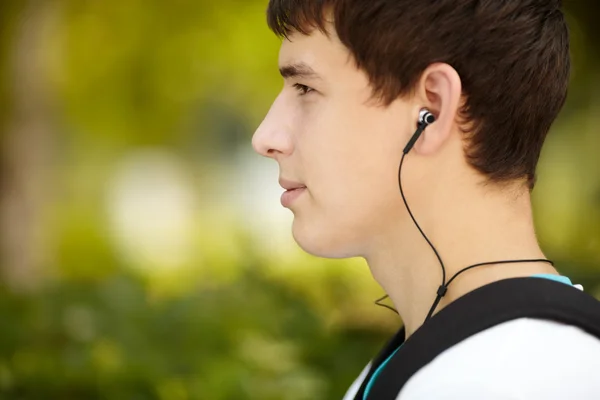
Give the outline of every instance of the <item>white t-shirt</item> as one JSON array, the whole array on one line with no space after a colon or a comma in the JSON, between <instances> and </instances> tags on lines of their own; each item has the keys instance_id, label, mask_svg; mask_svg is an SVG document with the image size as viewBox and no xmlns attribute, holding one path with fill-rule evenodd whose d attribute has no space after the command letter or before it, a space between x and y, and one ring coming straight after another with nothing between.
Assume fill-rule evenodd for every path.
<instances>
[{"instance_id":1,"label":"white t-shirt","mask_svg":"<svg viewBox=\"0 0 600 400\"><path fill-rule=\"evenodd\" d=\"M600 399L600 340L578 328L550 321L525 318L521 318L494 326L468 338L442 353L411 377L398 395L397 400L555 400L577 399L582 400ZM368 371L368 365L348 390L343 400L353 400Z\"/></svg>"}]
</instances>

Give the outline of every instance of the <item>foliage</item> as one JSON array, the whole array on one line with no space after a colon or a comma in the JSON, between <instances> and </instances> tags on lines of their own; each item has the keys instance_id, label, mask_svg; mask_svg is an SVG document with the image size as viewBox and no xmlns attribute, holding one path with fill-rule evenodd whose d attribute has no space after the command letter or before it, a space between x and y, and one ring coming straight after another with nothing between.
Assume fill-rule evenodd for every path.
<instances>
[{"instance_id":1,"label":"foliage","mask_svg":"<svg viewBox=\"0 0 600 400\"><path fill-rule=\"evenodd\" d=\"M328 323L306 303L305 299L262 274L257 265L244 265L243 278L228 286L192 291L186 295L169 298L153 298L146 281L136 275L119 273L94 281L60 281L33 295L18 295L4 290L0 296L0 311L3 323L0 347L0 392L5 398L18 399L50 398L55 399L85 398L140 399L338 399L377 346L381 345L385 332L372 328L328 327Z\"/></svg>"}]
</instances>

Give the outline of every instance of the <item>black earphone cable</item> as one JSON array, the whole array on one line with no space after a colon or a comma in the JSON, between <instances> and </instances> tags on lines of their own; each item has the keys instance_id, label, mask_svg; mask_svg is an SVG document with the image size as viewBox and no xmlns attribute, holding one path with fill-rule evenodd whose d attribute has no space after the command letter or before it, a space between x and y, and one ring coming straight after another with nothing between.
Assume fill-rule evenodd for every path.
<instances>
[{"instance_id":1,"label":"black earphone cable","mask_svg":"<svg viewBox=\"0 0 600 400\"><path fill-rule=\"evenodd\" d=\"M432 249L438 260L442 269L442 283L438 289L436 297L426 317L424 322L430 319L441 300L445 295L451 282L460 274L470 269L481 266L497 264L521 263L544 262L554 265L553 261L546 259L527 259L505 260L478 263L466 267L455 273L446 283L446 273L444 264L438 252L435 247L426 235L416 220L406 200L402 186L401 173L405 157L412 148L417 139L428 125L433 122L423 122L426 118L420 118L417 130L413 135L405 148L400 162L398 174L398 182L401 196L405 206L413 222L423 237ZM375 304L389 309L398 314L397 310L380 302L389 296L386 295L376 300ZM423 114L425 117L427 114Z\"/></svg>"}]
</instances>

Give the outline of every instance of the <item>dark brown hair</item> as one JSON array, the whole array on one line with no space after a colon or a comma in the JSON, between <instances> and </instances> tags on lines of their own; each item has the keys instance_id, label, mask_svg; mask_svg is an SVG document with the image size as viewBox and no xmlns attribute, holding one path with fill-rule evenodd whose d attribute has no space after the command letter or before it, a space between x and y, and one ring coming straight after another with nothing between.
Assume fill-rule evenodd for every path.
<instances>
[{"instance_id":1,"label":"dark brown hair","mask_svg":"<svg viewBox=\"0 0 600 400\"><path fill-rule=\"evenodd\" d=\"M533 189L536 167L544 140L566 99L570 70L569 31L558 0L270 0L267 12L268 26L282 38L296 32L308 35L315 28L327 34L326 18L331 15L338 38L352 53L358 67L367 73L374 93L386 104L411 93L424 70L432 63L443 62L455 68L461 78L465 103L460 113L469 123L466 153L470 164L494 182L505 182L524 178Z\"/></svg>"}]
</instances>

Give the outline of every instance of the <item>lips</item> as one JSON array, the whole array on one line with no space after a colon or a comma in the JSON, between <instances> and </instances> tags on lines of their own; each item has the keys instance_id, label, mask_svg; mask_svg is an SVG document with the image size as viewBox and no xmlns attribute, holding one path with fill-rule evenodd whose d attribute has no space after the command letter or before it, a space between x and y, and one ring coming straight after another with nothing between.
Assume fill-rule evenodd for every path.
<instances>
[{"instance_id":1,"label":"lips","mask_svg":"<svg viewBox=\"0 0 600 400\"><path fill-rule=\"evenodd\" d=\"M279 179L279 183L282 188L289 191L299 189L305 188L307 187L303 184L298 182L288 180L281 178L283 179Z\"/></svg>"},{"instance_id":2,"label":"lips","mask_svg":"<svg viewBox=\"0 0 600 400\"><path fill-rule=\"evenodd\" d=\"M281 202L282 206L287 208L291 206L294 201L306 190L306 186L304 184L297 182L284 179L280 179L279 182L280 186L286 190L281 197Z\"/></svg>"},{"instance_id":3,"label":"lips","mask_svg":"<svg viewBox=\"0 0 600 400\"><path fill-rule=\"evenodd\" d=\"M281 198L281 203L283 207L288 208L306 191L306 187L302 187L298 188L286 190L282 195Z\"/></svg>"}]
</instances>

